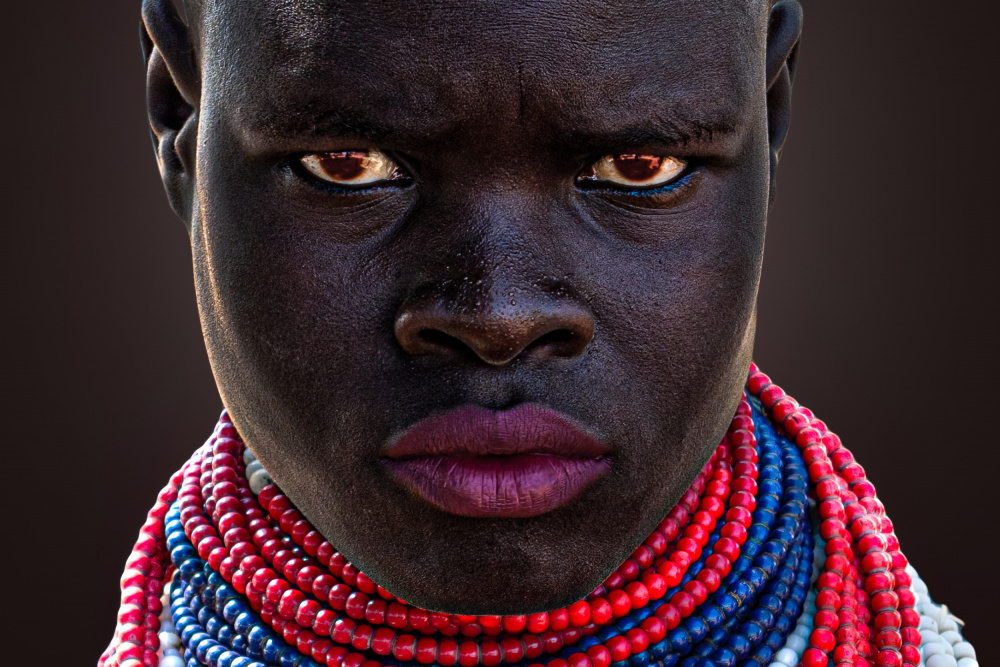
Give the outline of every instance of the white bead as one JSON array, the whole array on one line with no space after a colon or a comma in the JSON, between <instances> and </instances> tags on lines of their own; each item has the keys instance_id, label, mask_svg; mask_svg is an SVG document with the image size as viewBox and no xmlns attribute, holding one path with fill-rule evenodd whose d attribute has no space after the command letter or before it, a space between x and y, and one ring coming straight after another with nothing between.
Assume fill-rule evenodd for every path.
<instances>
[{"instance_id":1,"label":"white bead","mask_svg":"<svg viewBox=\"0 0 1000 667\"><path fill-rule=\"evenodd\" d=\"M798 624L793 632L793 634L801 637L806 638L810 635L812 631L810 627L804 624Z\"/></svg>"},{"instance_id":2,"label":"white bead","mask_svg":"<svg viewBox=\"0 0 1000 667\"><path fill-rule=\"evenodd\" d=\"M977 660L973 658L965 658L958 661L958 667L979 667L979 664Z\"/></svg>"},{"instance_id":3,"label":"white bead","mask_svg":"<svg viewBox=\"0 0 1000 667\"><path fill-rule=\"evenodd\" d=\"M160 646L164 648L179 648L181 645L181 640L178 635L168 632L160 632L158 636L160 642Z\"/></svg>"},{"instance_id":4,"label":"white bead","mask_svg":"<svg viewBox=\"0 0 1000 667\"><path fill-rule=\"evenodd\" d=\"M260 462L255 460L246 466L245 474L248 479L254 475L258 470L263 470L263 466Z\"/></svg>"},{"instance_id":5,"label":"white bead","mask_svg":"<svg viewBox=\"0 0 1000 667\"><path fill-rule=\"evenodd\" d=\"M788 667L796 667L800 658L798 654L793 650L789 648L782 648L775 656L775 660L782 663Z\"/></svg>"},{"instance_id":6,"label":"white bead","mask_svg":"<svg viewBox=\"0 0 1000 667\"><path fill-rule=\"evenodd\" d=\"M976 653L974 647L969 642L961 641L953 645L953 649L956 659L960 660L964 658L976 658Z\"/></svg>"},{"instance_id":7,"label":"white bead","mask_svg":"<svg viewBox=\"0 0 1000 667\"><path fill-rule=\"evenodd\" d=\"M953 657L949 655L939 654L934 654L925 660L926 667L957 667L957 663Z\"/></svg>"},{"instance_id":8,"label":"white bead","mask_svg":"<svg viewBox=\"0 0 1000 667\"><path fill-rule=\"evenodd\" d=\"M948 630L940 633L941 638L943 639L953 646L958 643L963 641L962 636L956 631L952 630Z\"/></svg>"},{"instance_id":9,"label":"white bead","mask_svg":"<svg viewBox=\"0 0 1000 667\"><path fill-rule=\"evenodd\" d=\"M940 637L937 632L930 630L926 630L920 629L921 637L921 645L927 645L937 643L945 644L947 642Z\"/></svg>"},{"instance_id":10,"label":"white bead","mask_svg":"<svg viewBox=\"0 0 1000 667\"><path fill-rule=\"evenodd\" d=\"M917 578L913 578L912 583L912 589L923 597L927 596L929 592L926 583L921 579Z\"/></svg>"},{"instance_id":11,"label":"white bead","mask_svg":"<svg viewBox=\"0 0 1000 667\"><path fill-rule=\"evenodd\" d=\"M252 462L256 461L256 458L252 451L248 448L245 448L243 455L243 458L245 465L249 466Z\"/></svg>"},{"instance_id":12,"label":"white bead","mask_svg":"<svg viewBox=\"0 0 1000 667\"><path fill-rule=\"evenodd\" d=\"M925 659L933 655L942 654L947 654L947 648L950 647L945 643L936 641L925 643L921 648Z\"/></svg>"},{"instance_id":13,"label":"white bead","mask_svg":"<svg viewBox=\"0 0 1000 667\"><path fill-rule=\"evenodd\" d=\"M945 615L938 623L939 625L939 630L943 633L949 631L958 631L958 626L954 619L949 617Z\"/></svg>"},{"instance_id":14,"label":"white bead","mask_svg":"<svg viewBox=\"0 0 1000 667\"><path fill-rule=\"evenodd\" d=\"M181 651L180 653L179 649L172 648L161 649L161 654L163 657L168 656L181 656Z\"/></svg>"},{"instance_id":15,"label":"white bead","mask_svg":"<svg viewBox=\"0 0 1000 667\"><path fill-rule=\"evenodd\" d=\"M264 487L273 483L273 481L265 470L261 469L256 472L249 480L249 485L254 494L258 494Z\"/></svg>"},{"instance_id":16,"label":"white bead","mask_svg":"<svg viewBox=\"0 0 1000 667\"><path fill-rule=\"evenodd\" d=\"M161 659L159 663L159 667L186 667L186 664L181 657L175 656L166 656Z\"/></svg>"},{"instance_id":17,"label":"white bead","mask_svg":"<svg viewBox=\"0 0 1000 667\"><path fill-rule=\"evenodd\" d=\"M168 633L177 634L174 626L171 620L168 619L161 621L160 633Z\"/></svg>"},{"instance_id":18,"label":"white bead","mask_svg":"<svg viewBox=\"0 0 1000 667\"><path fill-rule=\"evenodd\" d=\"M785 646L790 649L798 653L800 653L804 651L806 647L806 642L804 638L799 635L791 635L787 638Z\"/></svg>"},{"instance_id":19,"label":"white bead","mask_svg":"<svg viewBox=\"0 0 1000 667\"><path fill-rule=\"evenodd\" d=\"M937 633L939 628L937 622L929 616L923 615L920 618L919 629L922 634L927 630Z\"/></svg>"},{"instance_id":20,"label":"white bead","mask_svg":"<svg viewBox=\"0 0 1000 667\"><path fill-rule=\"evenodd\" d=\"M776 661L771 662L769 666L770 667L793 667L785 664L780 662L781 661L774 660Z\"/></svg>"}]
</instances>

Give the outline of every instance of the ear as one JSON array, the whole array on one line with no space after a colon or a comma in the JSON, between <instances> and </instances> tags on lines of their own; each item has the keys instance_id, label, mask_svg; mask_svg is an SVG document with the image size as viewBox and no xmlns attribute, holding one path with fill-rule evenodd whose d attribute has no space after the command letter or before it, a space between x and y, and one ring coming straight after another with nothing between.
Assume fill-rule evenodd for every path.
<instances>
[{"instance_id":1,"label":"ear","mask_svg":"<svg viewBox=\"0 0 1000 667\"><path fill-rule=\"evenodd\" d=\"M782 0L773 6L770 12L767 42L766 65L768 126L770 150L770 196L773 201L775 190L776 172L781 150L790 125L792 84L796 68L798 48L803 22L803 12L798 0Z\"/></svg>"},{"instance_id":2,"label":"ear","mask_svg":"<svg viewBox=\"0 0 1000 667\"><path fill-rule=\"evenodd\" d=\"M171 207L190 228L194 180L195 153L198 128L198 110L201 86L199 69L195 56L191 32L179 15L172 0L143 0L141 38L147 69L147 105L151 131L160 171Z\"/></svg>"}]
</instances>

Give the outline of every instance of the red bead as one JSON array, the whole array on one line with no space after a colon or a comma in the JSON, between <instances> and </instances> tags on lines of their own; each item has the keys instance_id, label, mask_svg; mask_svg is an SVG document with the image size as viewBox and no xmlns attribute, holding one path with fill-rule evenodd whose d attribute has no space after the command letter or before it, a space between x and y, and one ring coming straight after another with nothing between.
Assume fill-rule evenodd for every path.
<instances>
[{"instance_id":1,"label":"red bead","mask_svg":"<svg viewBox=\"0 0 1000 667\"><path fill-rule=\"evenodd\" d=\"M449 639L444 639L439 643L437 653L437 661L446 667L450 667L458 662L459 654L459 645L456 641Z\"/></svg>"},{"instance_id":2,"label":"red bead","mask_svg":"<svg viewBox=\"0 0 1000 667\"><path fill-rule=\"evenodd\" d=\"M654 614L663 621L667 629L671 630L677 627L682 619L681 611L673 604L668 603L660 605L655 611Z\"/></svg>"},{"instance_id":3,"label":"red bead","mask_svg":"<svg viewBox=\"0 0 1000 667\"><path fill-rule=\"evenodd\" d=\"M591 607L586 601L582 600L571 605L568 609L569 622L576 627L582 627L591 621Z\"/></svg>"},{"instance_id":4,"label":"red bead","mask_svg":"<svg viewBox=\"0 0 1000 667\"><path fill-rule=\"evenodd\" d=\"M435 662L437 645L435 640L426 637L418 639L415 653L417 662L424 664L430 664Z\"/></svg>"},{"instance_id":5,"label":"red bead","mask_svg":"<svg viewBox=\"0 0 1000 667\"><path fill-rule=\"evenodd\" d=\"M604 643L609 651L613 662L618 662L627 659L630 655L631 648L628 640L624 637L619 635L611 638Z\"/></svg>"},{"instance_id":6,"label":"red bead","mask_svg":"<svg viewBox=\"0 0 1000 667\"><path fill-rule=\"evenodd\" d=\"M564 607L555 611L549 612L549 630L556 631L560 631L569 627L569 616L567 611Z\"/></svg>"},{"instance_id":7,"label":"red bead","mask_svg":"<svg viewBox=\"0 0 1000 667\"><path fill-rule=\"evenodd\" d=\"M588 658L589 656L594 667L609 667L611 660L611 653L604 645L595 645L588 649L587 652Z\"/></svg>"},{"instance_id":8,"label":"red bead","mask_svg":"<svg viewBox=\"0 0 1000 667\"><path fill-rule=\"evenodd\" d=\"M614 617L622 617L628 614L632 607L631 597L625 591L617 590L609 592L608 599L612 607L612 613Z\"/></svg>"},{"instance_id":9,"label":"red bead","mask_svg":"<svg viewBox=\"0 0 1000 667\"><path fill-rule=\"evenodd\" d=\"M826 654L833 650L836 644L835 636L829 629L823 628L817 628L810 634L809 641L810 645L820 649Z\"/></svg>"},{"instance_id":10,"label":"red bead","mask_svg":"<svg viewBox=\"0 0 1000 667\"><path fill-rule=\"evenodd\" d=\"M527 616L527 621L526 628L528 632L535 633L540 633L546 630L549 625L549 614L542 612L544 613L531 614Z\"/></svg>"},{"instance_id":11,"label":"red bead","mask_svg":"<svg viewBox=\"0 0 1000 667\"><path fill-rule=\"evenodd\" d=\"M828 658L825 653L815 648L807 648L802 655L800 664L804 667L827 667L828 663Z\"/></svg>"},{"instance_id":12,"label":"red bead","mask_svg":"<svg viewBox=\"0 0 1000 667\"><path fill-rule=\"evenodd\" d=\"M568 667L593 667L593 663L586 653L578 652L568 657L566 660Z\"/></svg>"},{"instance_id":13,"label":"red bead","mask_svg":"<svg viewBox=\"0 0 1000 667\"><path fill-rule=\"evenodd\" d=\"M463 667L473 667L479 662L480 656L480 650L478 644L472 641L466 641L459 645L458 663Z\"/></svg>"},{"instance_id":14,"label":"red bead","mask_svg":"<svg viewBox=\"0 0 1000 667\"><path fill-rule=\"evenodd\" d=\"M515 663L520 661L524 655L523 647L519 639L510 638L506 638L500 641L500 647L503 654L503 660L507 663Z\"/></svg>"},{"instance_id":15,"label":"red bead","mask_svg":"<svg viewBox=\"0 0 1000 667\"><path fill-rule=\"evenodd\" d=\"M650 643L650 639L645 630L638 628L634 628L626 631L626 638L628 639L631 649L632 655L644 652Z\"/></svg>"}]
</instances>

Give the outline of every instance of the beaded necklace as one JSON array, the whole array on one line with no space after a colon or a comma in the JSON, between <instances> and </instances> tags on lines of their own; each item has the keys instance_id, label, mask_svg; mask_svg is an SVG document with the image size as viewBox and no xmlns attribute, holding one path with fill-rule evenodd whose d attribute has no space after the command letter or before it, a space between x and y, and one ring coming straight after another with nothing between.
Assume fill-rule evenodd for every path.
<instances>
[{"instance_id":1,"label":"beaded necklace","mask_svg":"<svg viewBox=\"0 0 1000 667\"><path fill-rule=\"evenodd\" d=\"M159 493L121 578L122 598L115 635L98 667L321 667L408 667L412 665L483 667L512 664L534 667L685 667L753 665L824 667L835 665L903 667L920 664L920 621L906 560L871 483L835 434L752 365L743 398L724 439L678 503L643 543L590 595L563 609L521 616L469 616L427 611L401 601L347 561L284 496L242 441L225 412L211 437Z\"/></svg>"}]
</instances>

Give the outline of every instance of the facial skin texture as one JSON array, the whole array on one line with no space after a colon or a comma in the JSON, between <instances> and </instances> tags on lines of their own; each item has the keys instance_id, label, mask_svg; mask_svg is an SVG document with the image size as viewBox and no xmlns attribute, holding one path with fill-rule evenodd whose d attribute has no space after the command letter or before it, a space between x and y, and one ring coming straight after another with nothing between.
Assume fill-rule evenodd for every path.
<instances>
[{"instance_id":1,"label":"facial skin texture","mask_svg":"<svg viewBox=\"0 0 1000 667\"><path fill-rule=\"evenodd\" d=\"M168 0L146 0L144 14L151 125L168 197L190 230L199 306L209 355L222 397L243 437L283 490L331 542L378 583L412 604L457 614L518 614L558 608L587 594L630 554L679 498L719 442L736 408L751 355L765 221L777 158L788 124L791 67L802 19L798 4L739 0L357 3L316 0L210 1L181 23ZM466 404L499 410L523 403L540 403L567 416L610 448L611 470L564 507L530 518L488 519L454 516L413 497L389 477L379 458L388 441L419 420ZM690 162L683 185L657 195L583 188L576 179L601 155L630 152L670 155ZM297 166L304 153L369 149L385 150L412 178L407 184L346 193L312 180Z\"/></svg>"}]
</instances>

